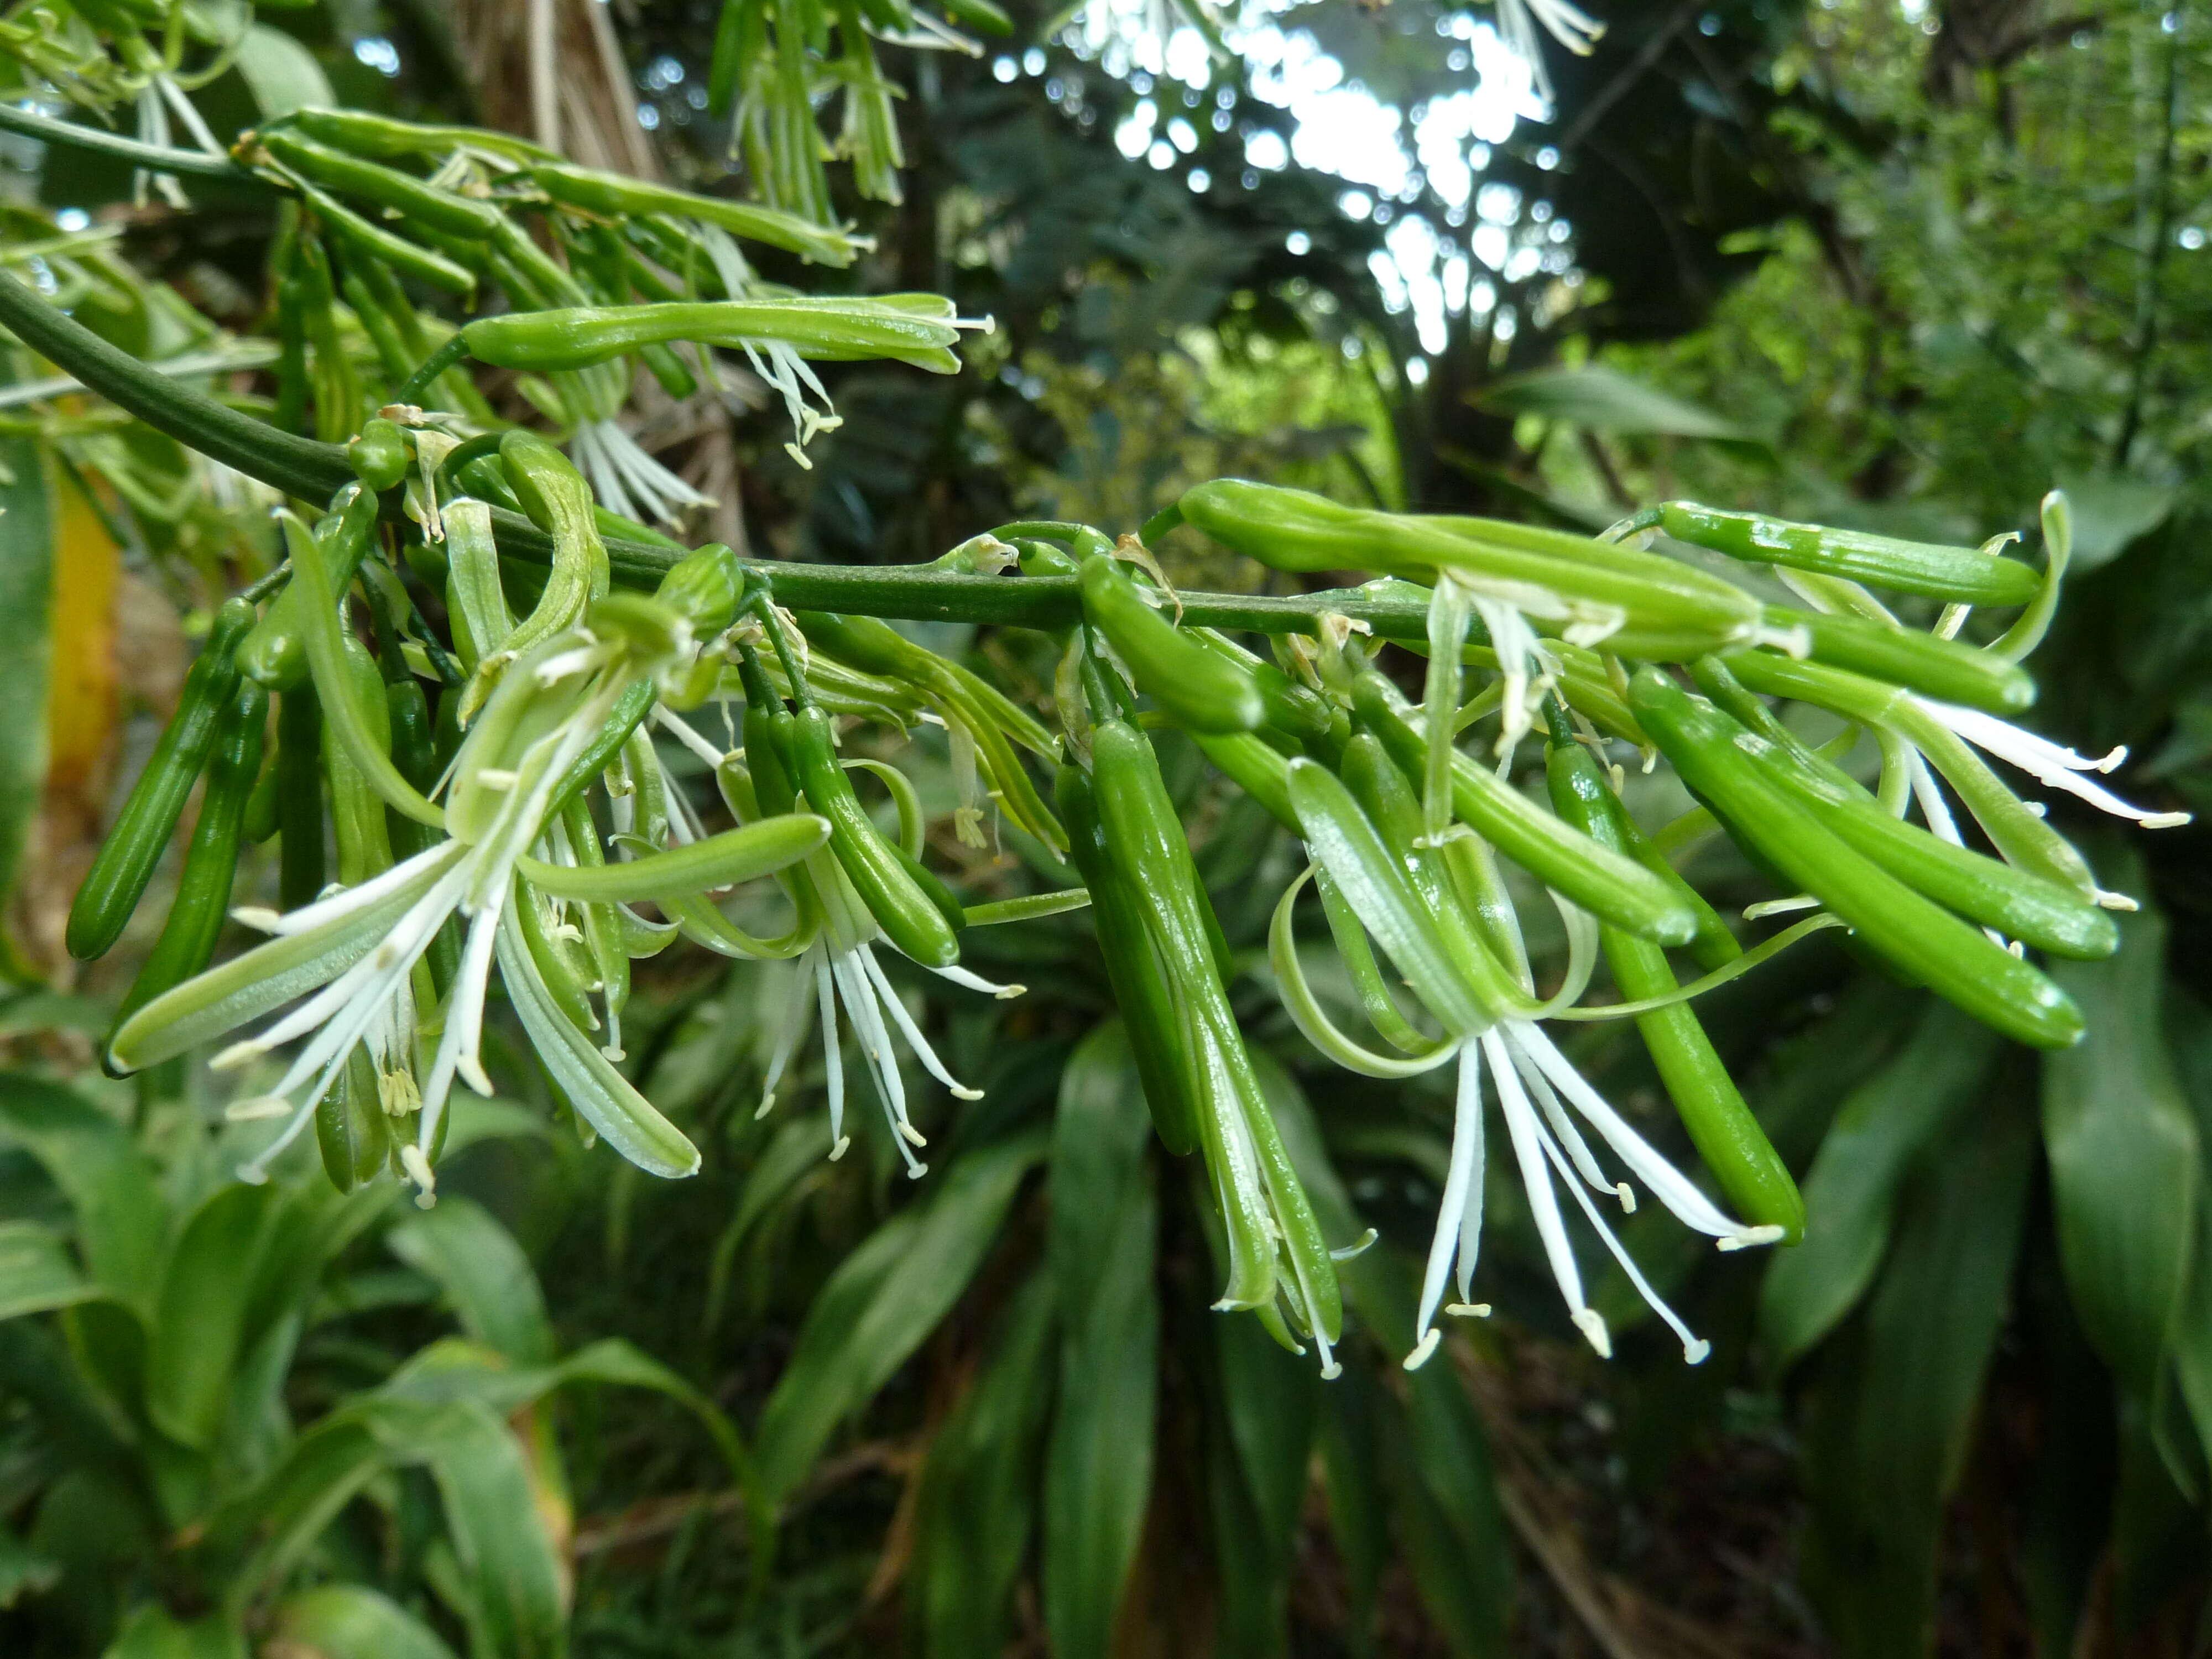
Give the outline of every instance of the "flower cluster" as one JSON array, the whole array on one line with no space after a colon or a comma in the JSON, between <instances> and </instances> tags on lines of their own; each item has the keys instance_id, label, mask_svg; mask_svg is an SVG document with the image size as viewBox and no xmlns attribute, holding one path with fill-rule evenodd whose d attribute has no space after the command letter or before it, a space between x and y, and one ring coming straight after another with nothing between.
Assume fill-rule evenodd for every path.
<instances>
[{"instance_id":1,"label":"flower cluster","mask_svg":"<svg viewBox=\"0 0 2212 1659\"><path fill-rule=\"evenodd\" d=\"M1198 618L1141 540L1072 524L1007 524L953 550L927 579L1059 594L1058 736L985 680L868 617L782 608L775 574L712 545L672 560L652 596L616 589L593 487L551 443L526 431L465 438L408 407L356 441L360 472L319 526L283 514L287 577L227 606L173 724L72 918L72 947L112 945L200 770L210 780L185 882L219 916L247 820L270 690L280 700L264 813L282 840L284 908L238 910L268 941L212 968L213 928L172 922L107 1047L117 1068L143 1066L268 1019L214 1055L219 1072L290 1058L229 1109L282 1125L241 1176L255 1181L309 1128L341 1188L396 1170L429 1202L454 1086L489 1092L482 1033L495 969L531 1045L584 1131L654 1174L690 1174L700 1153L618 1071L631 965L680 936L727 957L794 963L759 1109L771 1109L811 1029L821 1036L831 1159L848 1147L848 1036L910 1176L927 1175L901 1050L958 1100L978 1098L939 1057L884 968L886 951L977 993L1018 996L961 965L968 929L1087 904L1163 1143L1202 1161L1222 1249L1222 1307L1246 1309L1334 1375L1344 1310L1336 1264L1366 1242L1325 1238L1227 998L1231 961L1146 728L1175 726L1303 845L1310 865L1276 906L1267 962L1290 1018L1328 1060L1383 1079L1457 1066L1450 1154L1404 1363L1429 1359L1444 1314L1475 1315L1491 1100L1571 1322L1602 1354L1612 1337L1587 1296L1572 1211L1697 1363L1707 1351L1631 1259L1605 1212L1649 1198L1726 1251L1798 1237L1802 1201L1698 1025L1692 1000L1818 927L1838 927L1990 1026L2044 1048L2078 1040L2081 1014L2029 956L2108 954L2121 896L1979 757L1988 754L2092 806L2156 828L2185 816L2135 808L2093 780L2125 756L2089 760L2010 721L2034 693L2021 663L2048 626L2069 547L2063 500L2045 503L2044 571L1985 549L1930 548L1670 502L1594 539L1491 520L1394 515L1231 479L1193 489L1146 533L1188 526L1280 571L1372 570L1368 586L1309 597L1270 662ZM981 847L993 814L1074 866L1079 889L967 904L929 867L920 795L896 767L839 752L852 720L947 732L958 795L955 838ZM1753 908L1814 913L1752 949L1672 868L1621 801L1617 760L1670 763L1716 821L1796 890ZM1582 1077L1547 1024L1634 1018L1705 1172L1680 1168ZM473 349L585 368L673 328L707 336L757 325L710 306L562 335L486 331ZM823 313L782 302L790 336L848 329L872 350L940 351L944 319L895 305ZM378 490L403 484L422 530L409 565L442 574L450 639L429 630L378 544ZM1345 1031L1308 982L1297 919L1310 888L1371 1036ZM1778 717L1781 698L1825 708L1875 738L1882 768L1872 786ZM1551 895L1569 941L1560 982L1540 992L1506 864ZM1662 535L1780 570L1810 608L1784 608L1652 544ZM490 499L504 495L552 542L543 585L516 586ZM773 877L791 916L773 938L749 933L718 902L735 884ZM668 769L664 741L703 763L735 827L715 832ZM1868 584L1946 602L1933 632L1906 628ZM1540 726L1549 810L1514 787L1510 769ZM1958 637L1974 605L2021 612L1986 647ZM1391 674L1383 638L1425 659L1416 702ZM373 654L340 619L357 587L377 644ZM339 880L324 886L323 773ZM859 776L889 790L888 818L863 805ZM1601 958L1621 1000L1587 1002Z\"/></svg>"}]
</instances>

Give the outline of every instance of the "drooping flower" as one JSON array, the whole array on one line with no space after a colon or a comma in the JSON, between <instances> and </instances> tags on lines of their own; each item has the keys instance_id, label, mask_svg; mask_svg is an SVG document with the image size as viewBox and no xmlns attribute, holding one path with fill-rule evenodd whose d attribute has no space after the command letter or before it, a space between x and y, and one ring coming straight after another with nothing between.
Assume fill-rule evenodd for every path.
<instances>
[{"instance_id":1,"label":"drooping flower","mask_svg":"<svg viewBox=\"0 0 2212 1659\"><path fill-rule=\"evenodd\" d=\"M846 1073L838 1018L841 1008L860 1050L909 1178L920 1179L928 1169L915 1154L927 1140L912 1121L892 1032L896 1030L926 1071L960 1100L981 1099L982 1092L961 1083L937 1054L890 982L875 952L884 936L833 857L824 853L790 872L790 879L806 887L809 913L819 918L819 931L799 951L756 1115L765 1116L775 1106L777 1091L810 1030L818 1022L823 1041L831 1160L842 1158L851 1144L844 1126ZM679 716L662 708L658 723L725 778L725 767L743 756L720 750ZM1024 994L1024 986L995 984L957 964L928 970L953 983L1004 1000ZM687 840L697 833L679 811L667 820L671 837ZM732 799L732 809L743 816L743 802Z\"/></svg>"},{"instance_id":2,"label":"drooping flower","mask_svg":"<svg viewBox=\"0 0 2212 1659\"><path fill-rule=\"evenodd\" d=\"M1601 1193L1634 1210L1635 1186L1607 1175L1580 1126L1586 1123L1631 1176L1679 1219L1729 1250L1778 1241L1781 1227L1746 1225L1729 1218L1616 1112L1545 1035L1538 1022L1579 1000L1590 975L1596 933L1588 918L1561 901L1570 940L1569 971L1558 994L1540 1002L1493 957L1469 919L1456 912L1456 885L1440 870L1415 883L1404 878L1412 866L1448 856L1457 837L1401 837L1394 854L1344 785L1308 760L1290 767L1290 792L1316 871L1326 878L1330 924L1348 961L1374 970L1365 936L1371 932L1444 1035L1424 1044L1410 1031L1392 1037L1407 1055L1380 1054L1348 1037L1327 1017L1306 985L1288 921L1303 877L1278 905L1269 949L1286 1010L1310 1042L1348 1069L1385 1079L1411 1076L1457 1060L1459 1069L1451 1156L1425 1276L1409 1369L1426 1362L1441 1339L1435 1322L1447 1280L1455 1273L1460 1298L1444 1311L1480 1315L1488 1309L1471 1300L1480 1243L1486 1152L1482 1109L1485 1060L1540 1237L1572 1321L1601 1354L1610 1354L1610 1337L1601 1317L1589 1304L1553 1181L1564 1179L1593 1229L1646 1302L1683 1342L1686 1361L1698 1364L1709 1352L1638 1270L1590 1196Z\"/></svg>"},{"instance_id":3,"label":"drooping flower","mask_svg":"<svg viewBox=\"0 0 2212 1659\"><path fill-rule=\"evenodd\" d=\"M1442 1337L1434 1322L1448 1277L1455 1278L1460 1300L1443 1308L1446 1313L1481 1316L1489 1307L1472 1301L1472 1280L1479 1254L1486 1157L1481 1077L1485 1058L1545 1254L1574 1322L1601 1356L1610 1357L1611 1338L1601 1316L1589 1305L1553 1182L1555 1175L1574 1196L1589 1224L1643 1298L1681 1340L1686 1363L1699 1364L1710 1352L1651 1285L1601 1214L1591 1193L1618 1199L1625 1213L1634 1212L1634 1189L1627 1181L1609 1181L1567 1107L1571 1105L1654 1197L1687 1226L1714 1237L1723 1251L1777 1242L1784 1234L1779 1226L1746 1226L1729 1218L1603 1100L1534 1022L1507 1019L1458 1047L1459 1074L1450 1164L1425 1273L1416 1325L1416 1346L1404 1364L1411 1370L1426 1362Z\"/></svg>"},{"instance_id":4,"label":"drooping flower","mask_svg":"<svg viewBox=\"0 0 2212 1659\"><path fill-rule=\"evenodd\" d=\"M453 837L369 880L283 916L247 908L240 918L275 935L270 942L154 1000L122 1026L111 1046L118 1065L143 1066L230 1031L305 994L307 1000L253 1036L234 1042L214 1058L216 1069L235 1069L303 1037L307 1040L274 1087L234 1106L234 1117L287 1116L277 1139L238 1172L254 1182L303 1131L358 1044L368 1042L387 1106L418 1107L414 1139L399 1155L426 1203L435 1190L430 1159L455 1079L484 1096L493 1091L481 1060L482 1022L495 956L526 1024L548 996L518 941L508 904L519 860L544 842L556 791L635 679L666 673L692 653L688 625L667 612L646 641L607 626L569 629L520 658L474 724L453 765L446 816ZM599 1057L579 1076L564 1075L558 1060L566 1039L532 1029L533 1039L578 1109L625 1152L666 1173L690 1173L698 1154ZM468 921L459 968L447 998L439 1041L417 1086L412 972L447 919L458 914Z\"/></svg>"}]
</instances>

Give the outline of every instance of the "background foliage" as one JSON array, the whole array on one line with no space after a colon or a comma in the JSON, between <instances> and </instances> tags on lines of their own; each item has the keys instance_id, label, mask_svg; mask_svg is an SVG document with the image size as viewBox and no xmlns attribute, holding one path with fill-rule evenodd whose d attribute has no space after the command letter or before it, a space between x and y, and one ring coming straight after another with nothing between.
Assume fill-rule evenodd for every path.
<instances>
[{"instance_id":1,"label":"background foliage","mask_svg":"<svg viewBox=\"0 0 2212 1659\"><path fill-rule=\"evenodd\" d=\"M928 1183L894 1182L888 1155L820 1162L806 1079L754 1120L775 969L668 957L641 979L631 1070L709 1152L705 1173L649 1184L601 1152L488 1132L446 1181L514 1260L495 1300L439 1280L390 1216L362 1217L255 1292L219 1354L195 1331L192 1382L100 1370L128 1316L160 1353L159 1286L225 1215L208 1176L214 1108L197 1077L130 1091L96 1077L81 1036L125 981L52 981L58 896L249 517L211 503L171 525L108 485L88 494L13 441L1 608L11 708L44 701L44 757L0 733L13 778L46 778L36 821L13 815L24 848L11 945L33 988L1 1008L0 1645L34 1654L92 1651L125 1619L187 1630L213 1601L258 1589L221 1548L222 1526L280 1461L407 1408L457 1324L469 1376L536 1367L538 1394L447 1391L546 1517L544 1561L487 1567L436 1464L394 1455L262 1632L322 1651L296 1586L317 1577L365 1586L478 1651L583 1653L2177 1654L2198 1650L2212 1444L2212 868L2203 829L2085 841L2107 884L2143 896L2124 951L2068 970L2094 1035L2041 1062L1814 945L1712 998L1708 1027L1806 1186L1808 1241L1770 1264L1631 1241L1714 1358L1686 1371L1613 1282L1612 1365L1595 1361L1559 1318L1510 1184L1491 1193L1498 1318L1455 1345L1450 1365L1398 1372L1407 1251L1424 1238L1445 1156L1448 1101L1328 1075L1275 1014L1259 942L1289 846L1248 809L1208 804L1201 767L1164 749L1231 942L1251 965L1238 989L1310 1191L1384 1246L1347 1271L1370 1362L1325 1389L1245 1322L1205 1312L1212 1267L1182 1171L1147 1150L1081 922L1002 931L982 971L1030 986L1020 1004L931 1001L954 1069L990 1091L925 1107L937 1153ZM928 558L1018 509L1132 526L1187 482L1234 471L1346 497L1595 523L1672 495L1968 541L2030 522L2055 481L2081 526L2038 723L2084 746L2131 745L2138 781L2211 812L2212 36L2201 16L2134 4L1780 0L1612 8L1601 50L1554 61L1559 109L1482 154L1471 176L1436 161L1385 192L1288 160L1296 132L1265 56L1216 62L1201 88L1022 14L1004 43L960 55L890 53L910 164L898 201L839 202L879 240L855 287L938 289L1000 324L956 380L858 368L833 384L845 420L811 468L720 407L666 411L665 457L719 477L754 546L795 558ZM46 234L27 216L76 209L113 239L82 251L108 328L161 356L265 311L266 210L210 191L190 218L134 206L122 170L7 143L9 242ZM269 10L344 100L422 115L499 118L473 9L368 3ZM1304 6L1274 20L1407 112L1465 88L1456 13L1414 1ZM612 9L635 94L672 176L717 182L727 131L703 112L707 0ZM112 1283L82 1163L52 1152L56 1114L113 1143L175 1220ZM748 1431L762 1490L781 1509L771 1561L677 1376ZM73 464L159 490L187 465L161 443L87 426ZM1575 1059L1650 1132L1667 1112L1639 1049L1594 1036ZM678 1396L564 1387L556 1354L653 1354ZM1392 256L1417 218L1434 233L1432 303ZM1020 635L977 641L994 673L1042 689ZM1754 893L1723 846L1695 852L1701 886ZM219 129L252 118L234 73L203 100ZM535 1267L546 1323L497 1328ZM208 1390L246 1367L237 1422L216 1425ZM51 574L20 550L37 511L52 520ZM156 1467L163 1438L197 1448L211 1472ZM1188 147L1116 134L1188 117ZM487 1613L485 1582L541 1597ZM969 858L979 886L1027 878Z\"/></svg>"}]
</instances>

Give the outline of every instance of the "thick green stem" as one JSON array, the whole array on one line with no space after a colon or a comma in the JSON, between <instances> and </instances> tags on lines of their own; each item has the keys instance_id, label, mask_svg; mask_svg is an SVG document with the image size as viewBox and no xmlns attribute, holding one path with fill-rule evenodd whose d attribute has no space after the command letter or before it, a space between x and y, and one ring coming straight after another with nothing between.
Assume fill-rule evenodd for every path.
<instances>
[{"instance_id":1,"label":"thick green stem","mask_svg":"<svg viewBox=\"0 0 2212 1659\"><path fill-rule=\"evenodd\" d=\"M155 145L41 114L9 103L0 102L0 127L48 143L105 155L155 172L223 179L251 185L260 181L225 156Z\"/></svg>"},{"instance_id":2,"label":"thick green stem","mask_svg":"<svg viewBox=\"0 0 2212 1659\"><path fill-rule=\"evenodd\" d=\"M319 505L356 478L343 447L284 433L175 381L106 343L8 274L0 271L0 325L89 388L178 441L292 495ZM788 609L1060 630L1082 619L1077 578L980 576L919 567L848 566L753 562L747 567L773 586L777 602ZM1185 592L1182 597L1186 623L1266 633L1316 632L1320 615L1332 611L1366 623L1381 637L1417 640L1425 637L1425 602L1341 592L1283 597ZM609 537L605 540L615 581L650 591L682 556L682 550ZM502 555L534 564L550 563L553 539L519 514L495 507L490 516ZM383 497L384 516L400 517L398 491Z\"/></svg>"},{"instance_id":3,"label":"thick green stem","mask_svg":"<svg viewBox=\"0 0 2212 1659\"><path fill-rule=\"evenodd\" d=\"M291 495L320 503L354 477L343 448L287 434L174 381L94 335L12 276L0 270L0 326L118 406L204 454Z\"/></svg>"}]
</instances>

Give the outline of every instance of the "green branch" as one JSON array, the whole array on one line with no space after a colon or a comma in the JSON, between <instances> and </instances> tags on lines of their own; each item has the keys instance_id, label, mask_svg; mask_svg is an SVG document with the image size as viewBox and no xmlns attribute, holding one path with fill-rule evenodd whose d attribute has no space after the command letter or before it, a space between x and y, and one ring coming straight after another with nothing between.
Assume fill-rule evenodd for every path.
<instances>
[{"instance_id":1,"label":"green branch","mask_svg":"<svg viewBox=\"0 0 2212 1659\"><path fill-rule=\"evenodd\" d=\"M293 495L320 503L354 477L343 448L284 433L180 384L94 335L12 276L0 270L0 325L90 389L187 447Z\"/></svg>"},{"instance_id":2,"label":"green branch","mask_svg":"<svg viewBox=\"0 0 2212 1659\"><path fill-rule=\"evenodd\" d=\"M151 171L252 184L258 182L254 175L236 166L228 157L152 144L36 112L16 105L0 101L0 128L52 144L104 155Z\"/></svg>"},{"instance_id":3,"label":"green branch","mask_svg":"<svg viewBox=\"0 0 2212 1659\"><path fill-rule=\"evenodd\" d=\"M88 387L182 444L292 496L319 504L356 478L343 447L289 434L235 411L110 345L12 276L0 271L0 325ZM1074 577L1006 578L965 574L920 567L849 566L753 562L750 565L787 608L914 620L931 620L1055 629L1074 624L1081 617L1079 586ZM1284 597L1184 592L1184 620L1200 625L1268 633L1314 632L1319 615L1331 611L1367 623L1383 637L1419 639L1426 634L1424 605L1339 592ZM608 538L605 544L616 580L649 590L682 555L649 543ZM552 538L518 514L495 507L491 515L501 552L509 557L542 566L552 559ZM383 498L386 517L400 520L400 493L394 489Z\"/></svg>"}]
</instances>

